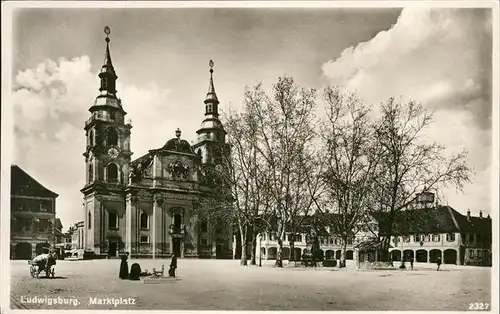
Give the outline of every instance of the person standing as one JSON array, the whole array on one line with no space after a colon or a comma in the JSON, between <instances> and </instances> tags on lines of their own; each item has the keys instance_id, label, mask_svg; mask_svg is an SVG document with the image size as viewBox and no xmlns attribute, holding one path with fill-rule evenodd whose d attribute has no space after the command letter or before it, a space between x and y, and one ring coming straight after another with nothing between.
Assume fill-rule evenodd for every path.
<instances>
[{"instance_id":1,"label":"person standing","mask_svg":"<svg viewBox=\"0 0 500 314\"><path fill-rule=\"evenodd\" d=\"M128 261L127 261L129 254L129 252L126 252L121 258L121 262L120 266L119 277L121 279L128 279Z\"/></svg>"},{"instance_id":2,"label":"person standing","mask_svg":"<svg viewBox=\"0 0 500 314\"><path fill-rule=\"evenodd\" d=\"M438 257L437 260L437 271L441 270L440 269L441 261L441 257Z\"/></svg>"},{"instance_id":3,"label":"person standing","mask_svg":"<svg viewBox=\"0 0 500 314\"><path fill-rule=\"evenodd\" d=\"M410 267L412 271L413 269L414 258L412 256L410 259Z\"/></svg>"},{"instance_id":4,"label":"person standing","mask_svg":"<svg viewBox=\"0 0 500 314\"><path fill-rule=\"evenodd\" d=\"M175 271L177 267L177 258L174 252L171 257L171 260L169 274L170 277L175 277Z\"/></svg>"}]
</instances>

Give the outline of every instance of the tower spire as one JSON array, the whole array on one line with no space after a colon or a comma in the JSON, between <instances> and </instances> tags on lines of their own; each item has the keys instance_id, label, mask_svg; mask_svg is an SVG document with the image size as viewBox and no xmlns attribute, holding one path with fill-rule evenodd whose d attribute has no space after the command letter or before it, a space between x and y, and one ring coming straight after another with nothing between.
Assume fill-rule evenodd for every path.
<instances>
[{"instance_id":1,"label":"tower spire","mask_svg":"<svg viewBox=\"0 0 500 314\"><path fill-rule=\"evenodd\" d=\"M104 29L105 34L106 32L106 40L105 38L106 44L106 52L104 56L104 62L103 69L105 66L105 68L110 70L114 72L113 64L111 61L111 55L109 52L109 43L110 39L109 38L109 34L111 33L111 29L107 26Z\"/></svg>"},{"instance_id":2,"label":"tower spire","mask_svg":"<svg viewBox=\"0 0 500 314\"><path fill-rule=\"evenodd\" d=\"M209 62L210 71L209 69L210 74L209 87L204 103L206 104L206 111L205 115L212 115L216 117L218 116L218 106L219 102L216 94L214 85L213 80L213 71L214 63L211 59Z\"/></svg>"},{"instance_id":3,"label":"tower spire","mask_svg":"<svg viewBox=\"0 0 500 314\"><path fill-rule=\"evenodd\" d=\"M104 31L106 35L105 42L106 40L106 46L104 62L100 72L99 77L101 81L101 85L99 90L101 91L101 95L106 95L115 96L116 92L116 82L117 78L118 78L116 74L111 60L111 56L109 46L110 39L109 37L111 30L109 26L105 26Z\"/></svg>"}]
</instances>

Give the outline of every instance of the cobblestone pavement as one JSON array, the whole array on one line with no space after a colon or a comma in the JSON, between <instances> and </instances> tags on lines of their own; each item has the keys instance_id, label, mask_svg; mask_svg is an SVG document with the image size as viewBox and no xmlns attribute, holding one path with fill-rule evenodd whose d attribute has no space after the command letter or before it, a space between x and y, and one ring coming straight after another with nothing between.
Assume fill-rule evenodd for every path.
<instances>
[{"instance_id":1,"label":"cobblestone pavement","mask_svg":"<svg viewBox=\"0 0 500 314\"><path fill-rule=\"evenodd\" d=\"M294 268L275 268L266 263L260 268L255 266L241 267L238 261L228 260L191 260L179 259L178 275L180 280L154 284L145 284L139 281L118 280L120 260L70 261L57 261L55 279L40 278L32 279L26 261L11 261L11 308L20 309L103 309L212 310L467 310L470 303L491 303L490 283L491 269L487 268L450 266L439 272L434 271L434 265L416 265L415 271L356 271L352 264L345 269L320 268L316 269ZM168 269L169 260L130 260L129 265L137 261L143 270L160 269L162 264ZM34 296L39 300L34 303L28 303Z\"/></svg>"}]
</instances>

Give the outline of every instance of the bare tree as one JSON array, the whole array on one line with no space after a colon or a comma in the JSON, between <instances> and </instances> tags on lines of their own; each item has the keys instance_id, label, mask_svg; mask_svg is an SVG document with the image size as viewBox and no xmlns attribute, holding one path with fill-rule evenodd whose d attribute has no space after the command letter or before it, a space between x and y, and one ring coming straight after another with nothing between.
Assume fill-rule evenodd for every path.
<instances>
[{"instance_id":1,"label":"bare tree","mask_svg":"<svg viewBox=\"0 0 500 314\"><path fill-rule=\"evenodd\" d=\"M308 225L313 229L319 227L323 227L323 221L316 222L315 209L324 208L318 204L325 204L322 200L325 193L325 187L323 177L325 163L322 159L323 155L321 152L323 148L319 145L308 145L307 149L299 156L299 162L303 175L303 180L297 187L298 194L302 194L298 201L302 204L294 208L295 210L291 212L290 223L288 224L290 253L290 261L295 261L299 256L295 256L294 247L296 236L302 229ZM305 223L308 219L313 223ZM313 259L315 258L313 253Z\"/></svg>"},{"instance_id":2,"label":"bare tree","mask_svg":"<svg viewBox=\"0 0 500 314\"><path fill-rule=\"evenodd\" d=\"M448 158L444 157L445 147L435 142L431 143L425 136L426 129L432 122L432 114L425 109L422 104L411 101L404 103L397 102L394 98L391 98L381 106L381 114L374 128L377 143L380 147L377 184L374 188L373 202L371 204L372 210L386 213L384 221L383 244L387 252L395 221L399 218L400 212L415 202L418 193L433 191L449 185L455 186L458 190L462 190L465 183L469 183L474 172L467 166L467 154L465 150Z\"/></svg>"},{"instance_id":3,"label":"bare tree","mask_svg":"<svg viewBox=\"0 0 500 314\"><path fill-rule=\"evenodd\" d=\"M242 248L241 259L241 265L247 265L247 252L248 234L252 236L251 264L255 266L255 250L256 236L265 225L267 221L266 216L268 195L265 184L265 164L258 150L258 122L254 107L262 102L264 95L260 92L260 88L250 89L246 88L242 112L238 113L232 111L227 115L225 123L228 134L228 142L231 151L224 160L222 171L219 172L226 182L231 192L231 197L233 201L232 212L238 225Z\"/></svg>"},{"instance_id":4,"label":"bare tree","mask_svg":"<svg viewBox=\"0 0 500 314\"><path fill-rule=\"evenodd\" d=\"M304 193L303 188L308 184L304 177L304 165L307 161L305 157L309 146L313 145L312 141L315 136L314 128L315 118L314 112L316 104L316 91L300 88L291 77L280 77L273 87L271 95L267 96L257 103L254 107L258 123L259 132L259 142L258 149L266 164L266 188L271 198L269 203L276 219L276 230L278 246L276 261L276 267L282 267L283 241L288 227L299 217L303 217L311 207L306 205L311 202L309 193ZM262 87L258 85L259 94L264 95Z\"/></svg>"},{"instance_id":5,"label":"bare tree","mask_svg":"<svg viewBox=\"0 0 500 314\"><path fill-rule=\"evenodd\" d=\"M378 160L373 150L373 134L369 117L370 110L354 93L343 93L336 87L326 87L324 94L327 119L323 125L322 130L323 150L325 166L323 176L327 198L323 204L327 206L328 212L321 206L317 206L325 225L330 226L330 233L338 236L341 241L341 267L345 266L347 243L355 237L359 230L360 222L365 218L366 203L369 199L375 179L375 171Z\"/></svg>"}]
</instances>

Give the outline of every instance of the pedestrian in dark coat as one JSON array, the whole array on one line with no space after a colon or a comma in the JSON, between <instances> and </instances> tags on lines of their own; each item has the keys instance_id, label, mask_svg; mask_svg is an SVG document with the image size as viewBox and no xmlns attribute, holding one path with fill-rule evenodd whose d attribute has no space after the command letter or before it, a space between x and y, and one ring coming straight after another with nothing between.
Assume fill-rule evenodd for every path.
<instances>
[{"instance_id":1,"label":"pedestrian in dark coat","mask_svg":"<svg viewBox=\"0 0 500 314\"><path fill-rule=\"evenodd\" d=\"M174 252L171 257L171 260L169 274L170 277L175 277L175 271L177 267L177 258Z\"/></svg>"},{"instance_id":2,"label":"pedestrian in dark coat","mask_svg":"<svg viewBox=\"0 0 500 314\"><path fill-rule=\"evenodd\" d=\"M413 269L414 258L412 256L410 259L410 265L412 271Z\"/></svg>"},{"instance_id":3,"label":"pedestrian in dark coat","mask_svg":"<svg viewBox=\"0 0 500 314\"><path fill-rule=\"evenodd\" d=\"M442 258L438 257L437 262L437 271L441 270L440 269L440 266L442 262L441 263L441 259Z\"/></svg>"},{"instance_id":4,"label":"pedestrian in dark coat","mask_svg":"<svg viewBox=\"0 0 500 314\"><path fill-rule=\"evenodd\" d=\"M128 279L128 263L127 261L129 254L127 251L121 258L121 262L120 266L119 277L121 279Z\"/></svg>"}]
</instances>

